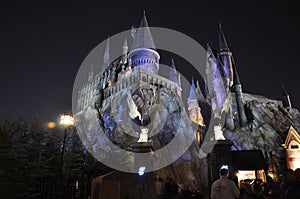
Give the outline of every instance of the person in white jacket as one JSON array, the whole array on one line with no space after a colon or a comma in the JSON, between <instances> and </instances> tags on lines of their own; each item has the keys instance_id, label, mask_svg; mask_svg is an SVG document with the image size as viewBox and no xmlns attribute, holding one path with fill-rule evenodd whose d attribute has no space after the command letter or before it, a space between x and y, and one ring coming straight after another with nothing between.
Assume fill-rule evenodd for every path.
<instances>
[{"instance_id":1,"label":"person in white jacket","mask_svg":"<svg viewBox=\"0 0 300 199\"><path fill-rule=\"evenodd\" d=\"M221 167L220 172L220 179L216 180L212 185L211 190L211 199L231 199L238 198L240 194L240 192L238 188L232 180L228 179L229 174L228 167Z\"/></svg>"}]
</instances>

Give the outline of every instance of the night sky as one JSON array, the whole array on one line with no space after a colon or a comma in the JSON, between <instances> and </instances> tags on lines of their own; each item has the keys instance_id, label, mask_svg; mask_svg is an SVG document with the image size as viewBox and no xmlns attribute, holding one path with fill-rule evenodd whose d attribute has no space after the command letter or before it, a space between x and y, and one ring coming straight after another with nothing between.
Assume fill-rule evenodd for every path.
<instances>
[{"instance_id":1,"label":"night sky","mask_svg":"<svg viewBox=\"0 0 300 199\"><path fill-rule=\"evenodd\" d=\"M218 32L218 22L221 21L230 48L233 53L242 84L244 92L253 93L280 100L282 93L281 86L282 82L290 94L293 106L300 109L299 77L300 79L299 49L300 43L298 27L300 23L297 7L289 1L201 1L190 1L168 1L124 1L114 2L110 0L102 1L81 1L77 2L43 1L0 1L0 86L1 90L0 107L0 120L20 116L28 118L38 118L43 121L57 120L59 113L71 111L73 84L78 70L86 55L109 35L113 35L128 29L133 25L137 26L141 19L143 10L146 10L148 21L151 26L169 28L174 29L188 35L205 47L208 41L217 46Z\"/></svg>"}]
</instances>

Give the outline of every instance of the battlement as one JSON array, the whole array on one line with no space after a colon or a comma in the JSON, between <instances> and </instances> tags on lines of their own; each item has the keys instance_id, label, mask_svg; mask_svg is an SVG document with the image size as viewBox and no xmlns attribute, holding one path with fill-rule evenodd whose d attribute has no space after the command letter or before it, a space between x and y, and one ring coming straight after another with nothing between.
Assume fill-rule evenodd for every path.
<instances>
[{"instance_id":1,"label":"battlement","mask_svg":"<svg viewBox=\"0 0 300 199\"><path fill-rule=\"evenodd\" d=\"M111 86L105 89L104 88L103 95L102 110L105 110L110 103L113 97L119 92L127 88L131 88L133 90L140 88L143 88L150 85L158 87L158 86L166 88L173 92L174 94L178 94L178 92L182 90L181 89L176 83L166 78L150 72L141 68L135 68L130 74L122 78L117 82Z\"/></svg>"}]
</instances>

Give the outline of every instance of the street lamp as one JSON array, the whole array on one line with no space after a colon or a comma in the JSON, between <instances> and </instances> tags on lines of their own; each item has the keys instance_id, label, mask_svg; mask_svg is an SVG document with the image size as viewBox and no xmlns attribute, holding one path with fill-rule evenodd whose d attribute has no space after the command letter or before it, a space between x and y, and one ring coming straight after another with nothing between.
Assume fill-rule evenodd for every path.
<instances>
[{"instance_id":1,"label":"street lamp","mask_svg":"<svg viewBox=\"0 0 300 199\"><path fill-rule=\"evenodd\" d=\"M64 131L64 136L62 149L61 156L60 164L61 168L61 173L63 170L63 165L65 148L67 132L68 128L72 127L74 123L74 119L72 115L73 114L67 114L63 113L62 115L61 113L60 120L60 125L61 125L65 128Z\"/></svg>"}]
</instances>

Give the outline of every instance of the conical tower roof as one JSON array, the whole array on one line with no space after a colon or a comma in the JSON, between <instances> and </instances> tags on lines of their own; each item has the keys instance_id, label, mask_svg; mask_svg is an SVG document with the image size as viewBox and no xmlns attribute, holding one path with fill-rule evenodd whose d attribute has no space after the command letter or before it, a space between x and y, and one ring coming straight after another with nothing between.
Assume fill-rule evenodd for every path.
<instances>
[{"instance_id":1,"label":"conical tower roof","mask_svg":"<svg viewBox=\"0 0 300 199\"><path fill-rule=\"evenodd\" d=\"M190 95L189 93L188 101L197 100L196 91L195 82L194 84L194 80L192 77L192 82L190 90Z\"/></svg>"},{"instance_id":2,"label":"conical tower roof","mask_svg":"<svg viewBox=\"0 0 300 199\"><path fill-rule=\"evenodd\" d=\"M174 82L179 86L180 86L180 83L178 77L178 73L175 66L174 59L172 59L170 71L169 75L169 79Z\"/></svg>"},{"instance_id":3,"label":"conical tower roof","mask_svg":"<svg viewBox=\"0 0 300 199\"><path fill-rule=\"evenodd\" d=\"M110 64L110 46L109 37L108 37L106 46L103 59L103 68L105 68L109 66Z\"/></svg>"},{"instance_id":4,"label":"conical tower roof","mask_svg":"<svg viewBox=\"0 0 300 199\"><path fill-rule=\"evenodd\" d=\"M219 47L220 51L230 51L226 40L225 35L222 28L221 23L219 23Z\"/></svg>"},{"instance_id":5,"label":"conical tower roof","mask_svg":"<svg viewBox=\"0 0 300 199\"><path fill-rule=\"evenodd\" d=\"M133 43L131 49L131 50L139 48L143 48L156 49L152 35L150 31L150 30L146 17L146 16L144 11L143 17L141 21L140 25L134 37Z\"/></svg>"},{"instance_id":6,"label":"conical tower roof","mask_svg":"<svg viewBox=\"0 0 300 199\"><path fill-rule=\"evenodd\" d=\"M95 77L94 76L93 64L91 64L89 73L88 77L88 81L93 81L91 80Z\"/></svg>"},{"instance_id":7,"label":"conical tower roof","mask_svg":"<svg viewBox=\"0 0 300 199\"><path fill-rule=\"evenodd\" d=\"M289 96L289 95L286 89L285 88L284 84L282 82L282 95L285 96Z\"/></svg>"},{"instance_id":8,"label":"conical tower roof","mask_svg":"<svg viewBox=\"0 0 300 199\"><path fill-rule=\"evenodd\" d=\"M288 93L283 84L282 85L282 94L283 98L282 101L283 107L287 107L292 108L292 106L289 94Z\"/></svg>"},{"instance_id":9,"label":"conical tower roof","mask_svg":"<svg viewBox=\"0 0 300 199\"><path fill-rule=\"evenodd\" d=\"M127 37L125 37L123 47L127 47L128 46L127 41Z\"/></svg>"},{"instance_id":10,"label":"conical tower roof","mask_svg":"<svg viewBox=\"0 0 300 199\"><path fill-rule=\"evenodd\" d=\"M216 49L212 47L210 43L207 43L207 54L210 55L212 55L210 56L214 59L213 60L217 61L217 50Z\"/></svg>"},{"instance_id":11,"label":"conical tower roof","mask_svg":"<svg viewBox=\"0 0 300 199\"><path fill-rule=\"evenodd\" d=\"M232 60L233 74L233 81L234 85L241 84L238 72L233 58L232 56Z\"/></svg>"}]
</instances>

